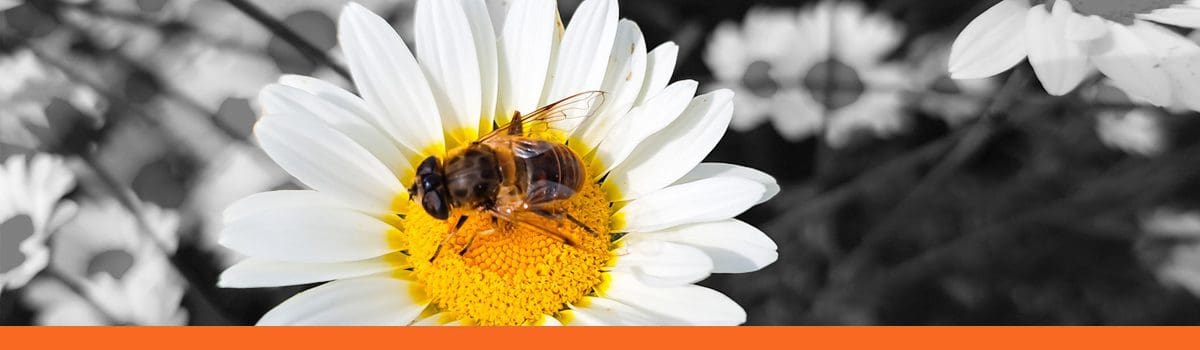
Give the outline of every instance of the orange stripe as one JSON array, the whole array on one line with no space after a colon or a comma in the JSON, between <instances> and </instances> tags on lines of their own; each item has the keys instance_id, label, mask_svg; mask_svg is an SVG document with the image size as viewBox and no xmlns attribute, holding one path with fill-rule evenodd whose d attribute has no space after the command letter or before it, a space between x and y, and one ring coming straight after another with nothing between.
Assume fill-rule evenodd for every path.
<instances>
[{"instance_id":1,"label":"orange stripe","mask_svg":"<svg viewBox=\"0 0 1200 350\"><path fill-rule=\"evenodd\" d=\"M0 327L0 336L6 349L22 349L95 348L99 345L138 349L221 349L232 345L236 348L274 349L356 349L362 347L378 348L427 349L463 348L493 349L517 346L523 349L692 349L945 349L1137 349L1157 347L1190 348L1200 334L1200 328L1169 327L817 327L587 328L479 328L475 327L455 328L430 327L408 328L365 327L345 328L316 327L290 328L216 327L159 327L147 328L125 327Z\"/></svg>"}]
</instances>

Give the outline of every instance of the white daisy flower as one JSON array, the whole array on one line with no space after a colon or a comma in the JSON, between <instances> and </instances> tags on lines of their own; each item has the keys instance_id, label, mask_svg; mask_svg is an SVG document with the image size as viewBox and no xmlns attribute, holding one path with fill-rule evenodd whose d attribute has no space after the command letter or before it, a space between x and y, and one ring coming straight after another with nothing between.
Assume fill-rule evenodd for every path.
<instances>
[{"instance_id":1,"label":"white daisy flower","mask_svg":"<svg viewBox=\"0 0 1200 350\"><path fill-rule=\"evenodd\" d=\"M140 325L186 325L187 313L179 306L185 291L185 284L171 269L167 256L141 233L137 220L113 199L106 199L99 202L83 204L74 220L67 223L53 238L54 253L50 267L79 287L84 295L75 294L61 280L37 279L29 285L25 298L38 312L35 322L45 325L94 325L117 324ZM178 241L177 231L179 220L176 214L149 204L141 204L143 217L148 227L167 248L173 250Z\"/></svg>"},{"instance_id":2,"label":"white daisy flower","mask_svg":"<svg viewBox=\"0 0 1200 350\"><path fill-rule=\"evenodd\" d=\"M727 164L699 163L725 133L732 114L732 93L723 90L695 97L695 81L669 82L678 49L670 42L648 51L636 23L619 19L616 0L583 1L565 29L552 0L514 1L500 30L494 33L487 7L479 0L419 1L415 14L416 57L386 22L357 4L346 5L339 22L339 41L362 98L317 79L287 75L259 95L265 111L254 132L266 154L312 190L263 192L246 198L227 208L221 244L251 257L223 272L220 283L224 287L267 287L332 281L296 295L264 315L258 324L477 324L484 325L585 324L738 324L745 321L745 310L720 292L692 284L713 273L754 272L777 259L776 245L759 230L732 217L778 192L774 179L756 170ZM515 111L526 113L566 97L593 90L604 91L603 101L590 117L557 120L543 141L567 140L586 165L586 179L560 208L578 222L547 231L476 215L459 228L455 239L445 240L454 223L441 219L481 213L465 208L438 211L413 204L406 189L415 183L414 168L428 156L442 158L491 130L493 122L506 126ZM438 203L434 191L417 199ZM563 235L572 245L550 237L550 232Z\"/></svg>"},{"instance_id":3,"label":"white daisy flower","mask_svg":"<svg viewBox=\"0 0 1200 350\"><path fill-rule=\"evenodd\" d=\"M869 14L861 3L824 1L801 12L798 18L796 34L793 41L804 45L787 45L789 63L774 70L778 76L777 80L787 82L778 96L779 103L775 103L776 126L785 136L794 139L813 134L823 134L829 144L836 147L846 145L857 131L867 131L879 136L886 136L899 130L904 126L903 93L909 85L902 66L884 61L885 57L901 43L903 29L900 24L882 15Z\"/></svg>"},{"instance_id":4,"label":"white daisy flower","mask_svg":"<svg viewBox=\"0 0 1200 350\"><path fill-rule=\"evenodd\" d=\"M1157 106L1167 106L1180 102L1195 110L1200 110L1200 100L1192 97L1200 95L1200 79L1195 78L1200 71L1200 46L1159 24L1200 28L1200 0L1129 1L1067 0L1057 1L1004 0L979 15L959 35L952 48L949 70L955 78L979 78L991 76L1007 70L1027 58L1046 91L1052 95L1063 95L1071 91L1096 69L1122 89Z\"/></svg>"},{"instance_id":5,"label":"white daisy flower","mask_svg":"<svg viewBox=\"0 0 1200 350\"><path fill-rule=\"evenodd\" d=\"M730 126L735 130L746 131L755 128L770 117L778 131L794 140L803 136L795 126L789 127L788 119L792 114L778 115L772 113L779 109L772 107L784 82L778 81L776 67L791 64L789 47L796 38L792 34L796 32L797 19L795 10L772 8L753 8L746 14L742 26L729 22L722 23L713 32L703 58L717 80L716 87L731 89L735 94L734 101L737 106Z\"/></svg>"},{"instance_id":6,"label":"white daisy flower","mask_svg":"<svg viewBox=\"0 0 1200 350\"><path fill-rule=\"evenodd\" d=\"M0 291L22 287L36 274L46 267L50 258L46 243L47 237L75 213L75 205L70 201L61 198L75 186L74 174L64 165L62 160L54 156L39 154L29 157L18 155L9 157L4 163L0 163Z\"/></svg>"}]
</instances>

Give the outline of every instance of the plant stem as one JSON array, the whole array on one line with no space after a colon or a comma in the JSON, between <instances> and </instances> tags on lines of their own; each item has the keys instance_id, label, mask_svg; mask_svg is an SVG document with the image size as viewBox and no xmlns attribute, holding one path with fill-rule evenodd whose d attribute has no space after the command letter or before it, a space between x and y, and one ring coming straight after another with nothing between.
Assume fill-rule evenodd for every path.
<instances>
[{"instance_id":1,"label":"plant stem","mask_svg":"<svg viewBox=\"0 0 1200 350\"><path fill-rule=\"evenodd\" d=\"M306 57L314 63L321 64L329 67L348 81L352 81L351 75L346 68L334 62L330 56L294 31L259 7L246 0L224 0L228 3L267 29L272 33L287 42L299 51Z\"/></svg>"}]
</instances>

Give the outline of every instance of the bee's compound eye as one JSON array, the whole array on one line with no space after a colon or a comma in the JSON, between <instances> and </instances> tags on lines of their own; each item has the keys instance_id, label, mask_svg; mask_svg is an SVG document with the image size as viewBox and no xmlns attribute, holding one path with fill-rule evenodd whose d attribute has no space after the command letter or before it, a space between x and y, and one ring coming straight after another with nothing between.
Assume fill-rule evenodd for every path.
<instances>
[{"instance_id":1,"label":"bee's compound eye","mask_svg":"<svg viewBox=\"0 0 1200 350\"><path fill-rule=\"evenodd\" d=\"M424 193L421 199L423 209L431 216L440 220L444 220L448 219L450 209L445 196L441 191L431 191Z\"/></svg>"}]
</instances>

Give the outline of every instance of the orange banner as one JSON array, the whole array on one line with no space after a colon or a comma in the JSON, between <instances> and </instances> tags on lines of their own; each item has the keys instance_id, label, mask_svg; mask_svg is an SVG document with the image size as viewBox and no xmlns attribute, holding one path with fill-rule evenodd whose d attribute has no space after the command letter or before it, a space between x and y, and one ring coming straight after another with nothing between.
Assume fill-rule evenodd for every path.
<instances>
[{"instance_id":1,"label":"orange banner","mask_svg":"<svg viewBox=\"0 0 1200 350\"><path fill-rule=\"evenodd\" d=\"M563 350L592 349L620 350L636 348L673 349L713 348L730 349L840 349L1043 349L1123 349L1146 348L1155 345L1190 348L1200 336L1200 328L1182 327L824 327L654 328L499 328L465 327L453 328L317 327L266 328L238 327L0 327L0 340L6 349L40 349L118 347L124 349L219 349L261 347L265 349L353 349L359 346L388 349L419 350L476 347L488 349L518 347L522 349L550 348Z\"/></svg>"}]
</instances>

